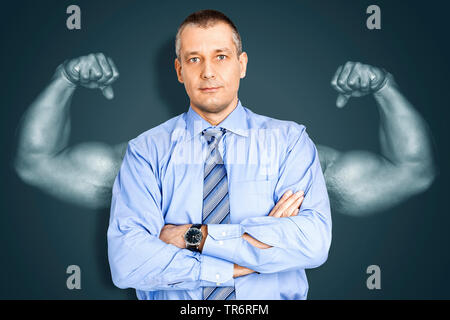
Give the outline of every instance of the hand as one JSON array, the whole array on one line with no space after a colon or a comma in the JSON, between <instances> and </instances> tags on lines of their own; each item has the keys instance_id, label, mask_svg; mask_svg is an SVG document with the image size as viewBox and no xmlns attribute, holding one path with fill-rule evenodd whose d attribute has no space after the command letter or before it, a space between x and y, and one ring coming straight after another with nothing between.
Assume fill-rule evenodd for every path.
<instances>
[{"instance_id":1,"label":"hand","mask_svg":"<svg viewBox=\"0 0 450 320\"><path fill-rule=\"evenodd\" d=\"M119 73L112 59L106 56L102 53L89 54L89 55L67 60L57 68L57 72L68 81L74 85L81 85L87 88L95 89L99 88L107 99L113 99L114 93L111 84L119 78Z\"/></svg>"},{"instance_id":2,"label":"hand","mask_svg":"<svg viewBox=\"0 0 450 320\"><path fill-rule=\"evenodd\" d=\"M296 216L303 201L304 197L304 191L299 191L293 194L291 190L287 190L279 200L271 211L268 216L277 217L277 218L284 217ZM248 234L244 233L242 237L252 245L260 249L267 249L272 247L252 237Z\"/></svg>"},{"instance_id":3,"label":"hand","mask_svg":"<svg viewBox=\"0 0 450 320\"><path fill-rule=\"evenodd\" d=\"M276 204L271 211L268 216L279 217L286 217L295 216L298 214L300 206L303 201L304 197L304 191L299 191L294 194L291 190L287 190L283 195Z\"/></svg>"},{"instance_id":4,"label":"hand","mask_svg":"<svg viewBox=\"0 0 450 320\"><path fill-rule=\"evenodd\" d=\"M388 72L386 70L358 62L353 62L349 61L344 65L339 66L331 82L332 87L340 93L338 96L336 103L337 107L341 108L346 105L350 97L359 97L376 92L383 87L387 80L387 76Z\"/></svg>"},{"instance_id":5,"label":"hand","mask_svg":"<svg viewBox=\"0 0 450 320\"><path fill-rule=\"evenodd\" d=\"M159 238L166 243L174 245L179 248L186 248L186 244L184 239L184 235L188 229L192 226L192 224L184 225L175 225L167 224L161 230Z\"/></svg>"},{"instance_id":6,"label":"hand","mask_svg":"<svg viewBox=\"0 0 450 320\"><path fill-rule=\"evenodd\" d=\"M234 264L233 277L234 278L235 278L247 275L255 272L254 270L235 264Z\"/></svg>"}]
</instances>

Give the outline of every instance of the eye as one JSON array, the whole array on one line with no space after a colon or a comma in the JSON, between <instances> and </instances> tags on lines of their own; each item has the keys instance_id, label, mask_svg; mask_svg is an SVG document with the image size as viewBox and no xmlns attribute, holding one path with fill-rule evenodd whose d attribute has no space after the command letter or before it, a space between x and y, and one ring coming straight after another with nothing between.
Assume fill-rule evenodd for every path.
<instances>
[{"instance_id":1,"label":"eye","mask_svg":"<svg viewBox=\"0 0 450 320\"><path fill-rule=\"evenodd\" d=\"M199 58L197 57L193 57L189 59L190 62L194 62L194 63L199 61Z\"/></svg>"},{"instance_id":2,"label":"eye","mask_svg":"<svg viewBox=\"0 0 450 320\"><path fill-rule=\"evenodd\" d=\"M227 56L225 55L218 55L218 59L221 60L225 60Z\"/></svg>"}]
</instances>

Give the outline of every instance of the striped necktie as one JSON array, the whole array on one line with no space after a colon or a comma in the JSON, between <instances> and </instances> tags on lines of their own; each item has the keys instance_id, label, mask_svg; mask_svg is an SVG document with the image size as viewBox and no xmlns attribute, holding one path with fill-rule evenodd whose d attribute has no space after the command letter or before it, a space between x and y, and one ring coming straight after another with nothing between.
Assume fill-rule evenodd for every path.
<instances>
[{"instance_id":1,"label":"striped necktie","mask_svg":"<svg viewBox=\"0 0 450 320\"><path fill-rule=\"evenodd\" d=\"M202 134L205 138L208 144L208 156L205 162L204 171L203 204L203 209L202 224L213 224L230 223L230 211L228 191L228 183L226 170L223 164L223 161L217 148L218 143L227 130L223 128L211 128L203 130ZM204 287L203 292L203 300L228 300L235 299L235 292L234 287Z\"/></svg>"}]
</instances>

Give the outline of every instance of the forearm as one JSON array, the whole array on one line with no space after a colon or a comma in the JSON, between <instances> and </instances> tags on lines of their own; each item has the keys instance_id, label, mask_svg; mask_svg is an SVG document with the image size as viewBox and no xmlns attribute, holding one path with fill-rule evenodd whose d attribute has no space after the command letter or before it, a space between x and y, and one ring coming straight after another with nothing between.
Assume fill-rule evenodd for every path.
<instances>
[{"instance_id":1,"label":"forearm","mask_svg":"<svg viewBox=\"0 0 450 320\"><path fill-rule=\"evenodd\" d=\"M234 267L232 263L213 257L204 256L200 254L165 243L147 230L142 229L140 225L128 224L119 220L113 220L108 230L108 252L113 282L118 288L134 288L140 290L193 290L203 286L229 286L234 284L233 279Z\"/></svg>"},{"instance_id":2,"label":"forearm","mask_svg":"<svg viewBox=\"0 0 450 320\"><path fill-rule=\"evenodd\" d=\"M398 86L392 76L388 75L389 79L385 86L375 93L374 97L377 103L380 115L380 126L379 130L382 156L389 160L393 164L400 167L405 166L415 167L422 170L426 173L433 174L434 166L431 135L428 126L422 116L417 112L413 106L400 91Z\"/></svg>"},{"instance_id":3,"label":"forearm","mask_svg":"<svg viewBox=\"0 0 450 320\"><path fill-rule=\"evenodd\" d=\"M31 156L51 156L63 150L67 145L70 132L70 115L69 111L72 97L75 90L75 86L61 76L59 71L57 70L50 83L39 95L24 114L19 127L18 147L16 157L16 161L21 162L31 160Z\"/></svg>"},{"instance_id":4,"label":"forearm","mask_svg":"<svg viewBox=\"0 0 450 320\"><path fill-rule=\"evenodd\" d=\"M207 228L210 232L205 242L203 254L210 255L262 273L281 272L296 269L314 268L323 264L327 257L331 239L331 222L325 217L320 218L318 213L311 213L287 218L260 217L248 219L239 224L211 225ZM258 246L253 242L258 241ZM254 239L249 242L249 238Z\"/></svg>"}]
</instances>

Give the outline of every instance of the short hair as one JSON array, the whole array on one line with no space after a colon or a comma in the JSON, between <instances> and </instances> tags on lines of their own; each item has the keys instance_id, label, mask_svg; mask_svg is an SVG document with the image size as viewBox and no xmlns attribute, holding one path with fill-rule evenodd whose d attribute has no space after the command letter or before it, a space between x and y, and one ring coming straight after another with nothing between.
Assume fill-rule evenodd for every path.
<instances>
[{"instance_id":1,"label":"short hair","mask_svg":"<svg viewBox=\"0 0 450 320\"><path fill-rule=\"evenodd\" d=\"M219 22L227 23L232 29L232 35L233 41L236 47L238 56L242 53L242 43L240 35L235 25L224 13L215 10L208 9L195 12L189 15L181 24L178 29L175 40L175 49L176 55L179 60L180 54L181 45L180 36L182 32L186 26L191 25L199 26L203 28L207 28L212 26Z\"/></svg>"}]
</instances>

